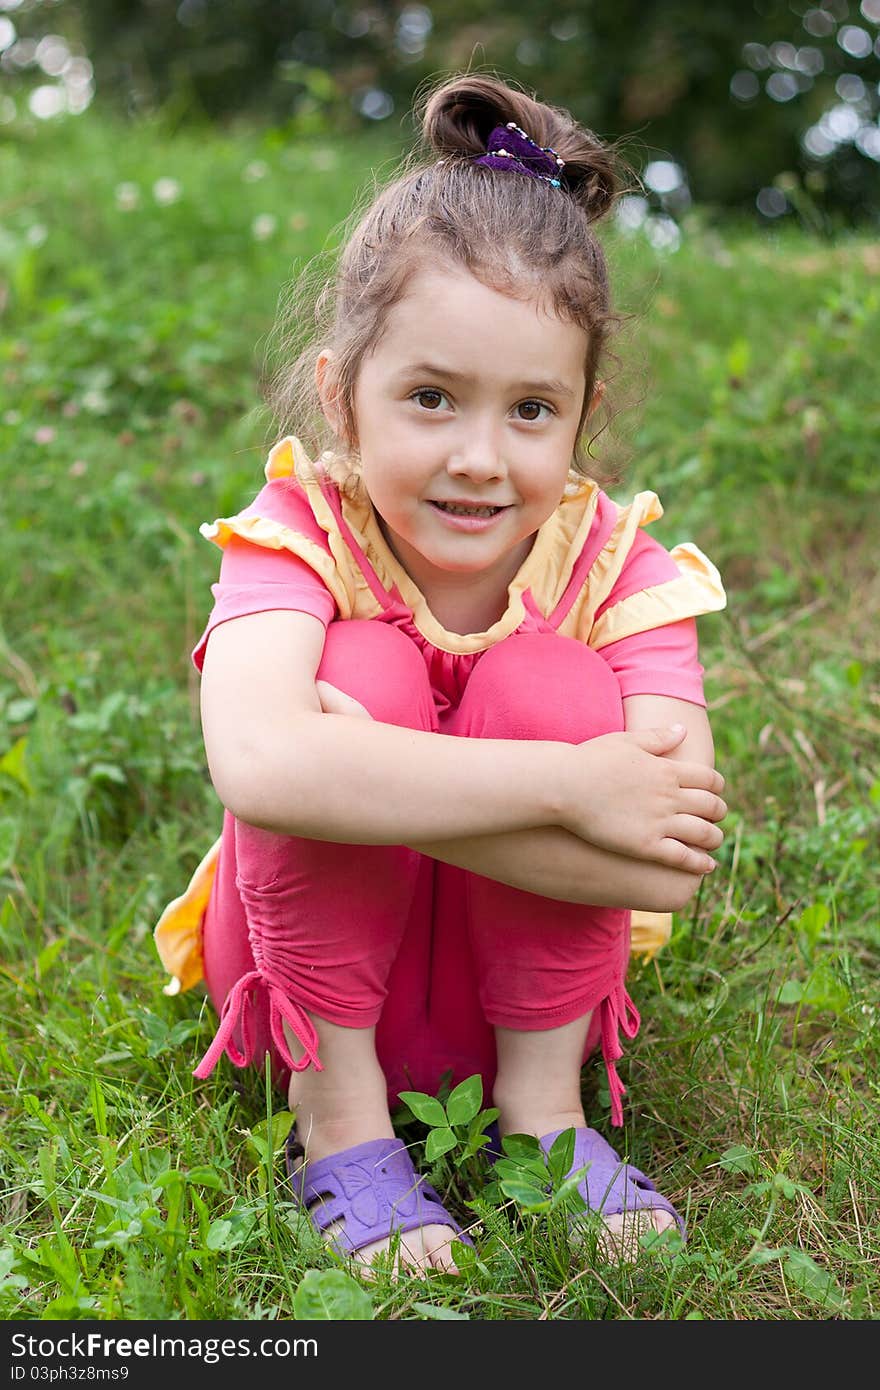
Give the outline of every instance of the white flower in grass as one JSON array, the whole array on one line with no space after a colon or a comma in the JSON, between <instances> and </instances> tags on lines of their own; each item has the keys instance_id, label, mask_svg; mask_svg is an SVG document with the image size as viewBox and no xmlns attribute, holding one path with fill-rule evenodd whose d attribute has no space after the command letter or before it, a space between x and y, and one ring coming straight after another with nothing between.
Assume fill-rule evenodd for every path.
<instances>
[{"instance_id":1,"label":"white flower in grass","mask_svg":"<svg viewBox=\"0 0 880 1390\"><path fill-rule=\"evenodd\" d=\"M30 226L27 230L25 238L27 244L34 247L38 247L44 244L48 236L48 229L44 224L36 223Z\"/></svg>"},{"instance_id":2,"label":"white flower in grass","mask_svg":"<svg viewBox=\"0 0 880 1390\"><path fill-rule=\"evenodd\" d=\"M251 226L251 231L255 240L264 241L270 238L275 232L277 228L277 219L273 214L267 213L262 213L255 217Z\"/></svg>"},{"instance_id":3,"label":"white flower in grass","mask_svg":"<svg viewBox=\"0 0 880 1390\"><path fill-rule=\"evenodd\" d=\"M160 206L166 206L175 203L181 197L182 189L180 184L177 180L170 177L163 177L154 182L152 190L154 199Z\"/></svg>"},{"instance_id":4,"label":"white flower in grass","mask_svg":"<svg viewBox=\"0 0 880 1390\"><path fill-rule=\"evenodd\" d=\"M36 443L43 444L47 444L53 442L56 437L56 432L53 426L46 425L38 427L35 431L33 436Z\"/></svg>"},{"instance_id":5,"label":"white flower in grass","mask_svg":"<svg viewBox=\"0 0 880 1390\"><path fill-rule=\"evenodd\" d=\"M122 211L132 211L140 205L140 190L137 184L129 181L118 184L115 190L115 199L117 208Z\"/></svg>"},{"instance_id":6,"label":"white flower in grass","mask_svg":"<svg viewBox=\"0 0 880 1390\"><path fill-rule=\"evenodd\" d=\"M97 388L86 391L83 395L81 402L83 409L91 414L102 415L109 413L110 407L109 399L103 390Z\"/></svg>"},{"instance_id":7,"label":"white flower in grass","mask_svg":"<svg viewBox=\"0 0 880 1390\"><path fill-rule=\"evenodd\" d=\"M265 161L259 160L254 160L247 164L243 171L242 176L243 181L248 182L255 182L264 178L268 172L268 166Z\"/></svg>"}]
</instances>

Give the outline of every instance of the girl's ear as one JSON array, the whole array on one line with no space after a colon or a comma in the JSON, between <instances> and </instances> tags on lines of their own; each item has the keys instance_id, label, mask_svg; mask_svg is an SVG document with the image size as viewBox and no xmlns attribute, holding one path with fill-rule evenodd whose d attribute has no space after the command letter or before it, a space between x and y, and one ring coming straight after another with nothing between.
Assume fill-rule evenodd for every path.
<instances>
[{"instance_id":1,"label":"girl's ear","mask_svg":"<svg viewBox=\"0 0 880 1390\"><path fill-rule=\"evenodd\" d=\"M330 349L322 349L319 353L315 366L315 380L322 411L337 438L344 438L344 423L338 401L338 388L335 367L335 355Z\"/></svg>"},{"instance_id":2,"label":"girl's ear","mask_svg":"<svg viewBox=\"0 0 880 1390\"><path fill-rule=\"evenodd\" d=\"M597 379L587 413L588 418L599 405L604 397L606 386L605 382Z\"/></svg>"}]
</instances>

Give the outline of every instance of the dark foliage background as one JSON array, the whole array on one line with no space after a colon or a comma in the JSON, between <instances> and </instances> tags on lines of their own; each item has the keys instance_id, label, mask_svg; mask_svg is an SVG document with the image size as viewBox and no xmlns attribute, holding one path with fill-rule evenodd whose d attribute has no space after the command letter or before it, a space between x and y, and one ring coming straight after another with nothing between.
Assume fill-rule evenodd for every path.
<instances>
[{"instance_id":1,"label":"dark foliage background","mask_svg":"<svg viewBox=\"0 0 880 1390\"><path fill-rule=\"evenodd\" d=\"M880 220L880 0L756 0L717 6L701 0L568 0L537 11L531 0L452 0L431 4L393 3L389 0L13 0L0 0L0 80L5 97L26 113L28 88L67 78L41 68L39 41L52 33L64 37L75 60L91 65L91 87L97 97L132 115L160 111L173 122L225 122L242 116L298 134L342 132L381 123L407 143L413 132L406 114L422 83L465 67L494 70L562 105L606 138L628 137L631 163L639 174L658 160L677 164L649 179L645 194L675 217L692 201L753 213L761 221L791 216L817 230ZM15 122L8 103L0 133ZM80 98L86 72L79 66Z\"/></svg>"}]
</instances>

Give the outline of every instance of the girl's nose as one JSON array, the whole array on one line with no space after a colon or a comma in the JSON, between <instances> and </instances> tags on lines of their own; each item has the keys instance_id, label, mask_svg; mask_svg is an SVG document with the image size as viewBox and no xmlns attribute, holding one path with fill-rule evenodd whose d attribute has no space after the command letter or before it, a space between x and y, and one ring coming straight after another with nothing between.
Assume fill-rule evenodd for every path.
<instances>
[{"instance_id":1,"label":"girl's nose","mask_svg":"<svg viewBox=\"0 0 880 1390\"><path fill-rule=\"evenodd\" d=\"M447 464L449 476L470 478L479 483L505 476L507 471L500 442L493 427L465 426L460 438L450 453Z\"/></svg>"}]
</instances>

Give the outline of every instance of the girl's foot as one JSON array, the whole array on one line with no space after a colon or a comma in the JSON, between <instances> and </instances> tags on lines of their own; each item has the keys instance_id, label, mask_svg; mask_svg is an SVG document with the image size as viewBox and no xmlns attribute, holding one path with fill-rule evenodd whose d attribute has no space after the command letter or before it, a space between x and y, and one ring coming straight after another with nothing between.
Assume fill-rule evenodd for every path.
<instances>
[{"instance_id":1,"label":"girl's foot","mask_svg":"<svg viewBox=\"0 0 880 1390\"><path fill-rule=\"evenodd\" d=\"M306 1163L305 1182L309 1182L309 1165L315 1175L312 1192L304 1202L324 1240L368 1269L384 1257L394 1258L396 1273L405 1270L422 1273L431 1268L456 1275L458 1271L451 1253L451 1241L461 1236L451 1225L430 1223L394 1232L394 1213L399 1212L401 1222L418 1210L414 1198L418 1187L418 1201L436 1209L433 1193L417 1177L402 1143L385 1134L376 1141L358 1141L340 1146L340 1135L315 1139L313 1133L306 1156L298 1140L288 1148L290 1173L292 1180ZM351 1220L342 1218L323 1228L318 1218L322 1199L320 1190L326 1182L328 1201L338 1200L337 1192L351 1199ZM363 1225L362 1215L372 1207L367 1218L373 1225L382 1225L382 1216L377 1213L385 1206L389 1236L361 1244L352 1251L348 1245Z\"/></svg>"},{"instance_id":2,"label":"girl's foot","mask_svg":"<svg viewBox=\"0 0 880 1390\"><path fill-rule=\"evenodd\" d=\"M550 1139L555 1132L570 1128L583 1132L588 1128L581 1101L580 1076L589 1015L553 1030L523 1031L495 1028L499 1065L493 1095L498 1110L500 1134L519 1133ZM599 1245L605 1259L623 1261L638 1257L641 1236L652 1231L660 1232L677 1224L674 1214L660 1208L636 1207L637 1194L630 1192L630 1210L601 1214L607 1233ZM594 1179L591 1207L597 1210L620 1162L615 1154L612 1162L607 1157L614 1152L596 1135L600 1148L597 1158L606 1177L601 1184ZM575 1161L578 1169L586 1164ZM587 1181L581 1184L582 1195Z\"/></svg>"},{"instance_id":3,"label":"girl's foot","mask_svg":"<svg viewBox=\"0 0 880 1390\"><path fill-rule=\"evenodd\" d=\"M602 1214L602 1221L605 1228L597 1243L599 1251L606 1260L621 1263L634 1261L639 1257L641 1236L653 1232L659 1233L678 1224L674 1215L659 1207L645 1208ZM540 1139L545 1150L549 1148L553 1138L562 1130L574 1128L577 1140L578 1130L594 1135L595 1131L589 1129L582 1108L554 1112L542 1110L531 1124L524 1116L518 1125L502 1125L499 1132L533 1134ZM616 1156L605 1174L606 1164L602 1163L602 1179L593 1185L598 1191L595 1201L600 1203L620 1161ZM589 1160L580 1161L576 1153L573 1170L584 1167ZM596 1139L606 1152L613 1152L597 1134ZM576 1220L572 1225L572 1235L578 1239ZM586 1180L580 1184L583 1196ZM595 1210L587 1197L587 1206Z\"/></svg>"},{"instance_id":4,"label":"girl's foot","mask_svg":"<svg viewBox=\"0 0 880 1390\"><path fill-rule=\"evenodd\" d=\"M290 1109L296 1114L295 1138L306 1156L291 1160L291 1173L297 1172L304 1162L313 1164L338 1156L340 1168L344 1168L346 1151L377 1140L395 1140L387 1102L387 1083L376 1058L374 1028L355 1029L339 1026L311 1014L318 1036L323 1070L310 1069L292 1073L288 1096ZM459 1234L449 1225L429 1223L401 1233L392 1231L350 1253L355 1262L367 1268L396 1248L396 1268L422 1272L431 1269L458 1274L451 1252L451 1242ZM404 1178L396 1184L396 1199L403 1207L418 1178L413 1172L411 1183ZM330 1244L344 1232L345 1221L335 1221L321 1233ZM303 1049L284 1023L287 1042L294 1056ZM368 1163L362 1180L371 1186L372 1173ZM324 1170L332 1182L332 1165ZM343 1242L336 1247L349 1253Z\"/></svg>"},{"instance_id":5,"label":"girl's foot","mask_svg":"<svg viewBox=\"0 0 880 1390\"><path fill-rule=\"evenodd\" d=\"M574 1150L570 1173L585 1172L577 1187L588 1209L601 1213L604 1229L597 1243L602 1254L608 1260L631 1262L638 1258L641 1249L640 1240L643 1235L678 1227L684 1237L684 1224L671 1204L642 1172L631 1165L623 1163L614 1149L598 1132L585 1126L574 1126ZM567 1124L547 1132L540 1140L541 1148L547 1153L562 1130L573 1127ZM572 1217L572 1228L576 1232L578 1217Z\"/></svg>"},{"instance_id":6,"label":"girl's foot","mask_svg":"<svg viewBox=\"0 0 880 1390\"><path fill-rule=\"evenodd\" d=\"M607 1228L607 1234L603 1233L596 1244L607 1262L634 1263L641 1255L641 1237L653 1231L659 1232L676 1226L675 1219L663 1210L633 1212L603 1217L603 1223Z\"/></svg>"}]
</instances>

